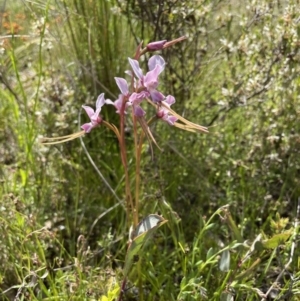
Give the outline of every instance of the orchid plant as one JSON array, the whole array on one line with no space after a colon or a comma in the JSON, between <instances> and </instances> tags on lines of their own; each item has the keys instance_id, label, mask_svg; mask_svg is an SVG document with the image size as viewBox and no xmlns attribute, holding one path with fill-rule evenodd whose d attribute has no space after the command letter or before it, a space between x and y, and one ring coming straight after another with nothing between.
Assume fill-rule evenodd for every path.
<instances>
[{"instance_id":1,"label":"orchid plant","mask_svg":"<svg viewBox=\"0 0 300 301\"><path fill-rule=\"evenodd\" d=\"M156 54L151 56L148 62L149 71L144 74L139 64L139 59L146 53L165 49L179 42L183 41L186 37L181 37L171 41L162 40L150 43L144 48L142 48L142 43L138 46L134 58L128 58L131 69L125 72L129 79L115 77L116 83L120 91L118 98L113 101L109 99L105 99L104 93L100 94L96 100L95 109L89 106L84 105L82 106L91 121L80 126L82 130L74 134L66 136L51 138L43 138L43 144L55 144L65 142L82 136L90 133L99 126L105 126L114 132L119 141L121 158L124 169L125 179L127 218L131 225L132 230L131 241L134 241L135 237L151 229L144 229L144 231L136 231L136 229L141 229L141 221L139 221L139 205L140 167L142 146L146 137L150 144L152 153L152 143L158 146L149 126L158 119L170 125L181 129L193 132L199 132L208 133L208 128L194 123L187 120L175 112L171 107L175 102L174 96L164 94L158 90L160 74L165 70L166 63L163 57ZM135 162L136 176L134 193L129 180L129 176L125 134L126 116L131 115L133 127L135 154L136 161ZM119 127L104 120L100 114L104 105L113 105L120 117L120 122ZM144 109L146 104L153 106L155 109L155 115L148 118L147 113ZM121 288L123 288L126 282L125 279ZM121 291L119 300L121 300L122 290ZM153 214L151 219L154 220ZM157 221L162 221L157 218Z\"/></svg>"}]
</instances>

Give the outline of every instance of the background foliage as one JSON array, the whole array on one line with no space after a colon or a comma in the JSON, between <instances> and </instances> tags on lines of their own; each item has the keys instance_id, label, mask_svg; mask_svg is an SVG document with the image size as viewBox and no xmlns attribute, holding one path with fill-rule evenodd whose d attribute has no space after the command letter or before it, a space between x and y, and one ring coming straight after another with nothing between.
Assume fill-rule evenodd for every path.
<instances>
[{"instance_id":1,"label":"background foliage","mask_svg":"<svg viewBox=\"0 0 300 301\"><path fill-rule=\"evenodd\" d=\"M125 292L126 300L233 300L262 300L263 294L272 288L269 299L296 300L299 293L298 250L292 251L297 231L296 210L300 187L299 134L300 10L298 1L195 1L114 0L108 1L51 0L45 1L5 1L1 7L0 106L0 162L1 166L0 205L0 286L3 300L41 300L53 298L64 300L106 300L118 294L114 290L122 280L122 269L128 235L124 206L119 200L124 199L124 184L117 139L102 127L83 139L52 147L42 146L39 141L40 136L65 135L77 131L80 123L80 108L82 104L93 104L98 94L105 91L107 98L116 99L117 90L113 77L122 75L128 67L127 56L133 56L137 43L187 36L187 40L161 53L168 64L163 77L163 91L176 97L175 110L190 120L210 127L210 134L201 136L180 131L159 123L152 130L163 152L156 150L152 161L149 149L145 146L142 173L141 214L158 213L170 220L148 246L131 274L132 288ZM110 191L87 159L86 148L114 193ZM103 112L107 120L118 122L117 116L109 108ZM127 129L129 146L132 141L130 123ZM293 260L285 270L291 255ZM136 177L132 168L130 177Z\"/></svg>"}]
</instances>

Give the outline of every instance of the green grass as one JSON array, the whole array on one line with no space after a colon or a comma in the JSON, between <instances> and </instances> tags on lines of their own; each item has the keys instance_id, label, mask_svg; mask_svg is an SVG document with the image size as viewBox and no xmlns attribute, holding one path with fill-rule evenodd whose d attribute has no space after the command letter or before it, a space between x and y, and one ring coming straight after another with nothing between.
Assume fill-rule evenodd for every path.
<instances>
[{"instance_id":1,"label":"green grass","mask_svg":"<svg viewBox=\"0 0 300 301\"><path fill-rule=\"evenodd\" d=\"M129 0L127 5L113 1L65 1L5 3L1 15L0 99L0 300L115 300L123 279L122 269L124 265L129 231L124 204L115 205L124 198L124 176L117 139L103 126L83 138L84 145L107 183L92 166L80 141L76 140L57 146L40 145L39 137L68 135L79 130L78 112L82 104L93 105L98 94L103 92L113 101L118 92L113 77L122 77L124 70L128 69L127 57L132 57L139 37L147 42L153 39L176 38L183 30L190 38L170 51L161 52L168 62L161 91L176 95L175 110L194 122L211 126L209 135L191 134L158 122L151 129L163 152L154 147L153 159L146 144L141 169L140 218L154 213L162 215L168 222L159 229L148 242L131 269L123 300L234 300L263 300L263 294L272 289L273 300L298 300L300 291L297 237L298 225L297 205L300 194L299 127L299 25L296 20L300 12L296 1L289 1L284 8L277 4L272 7L262 2L254 11L254 3L245 8L222 1L207 1L202 5L191 2L170 12L171 1L166 1L156 16L150 5L141 10L141 5ZM127 133L128 157L133 158L133 138L130 122ZM103 117L113 123L119 121L113 109L104 108ZM136 176L134 166L129 164L130 181L134 182ZM225 45L224 38L233 44Z\"/></svg>"}]
</instances>

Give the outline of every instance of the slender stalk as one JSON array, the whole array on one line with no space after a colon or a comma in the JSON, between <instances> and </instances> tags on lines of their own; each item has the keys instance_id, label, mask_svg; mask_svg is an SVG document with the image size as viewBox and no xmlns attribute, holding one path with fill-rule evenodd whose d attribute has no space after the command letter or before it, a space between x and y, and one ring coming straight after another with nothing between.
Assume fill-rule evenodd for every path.
<instances>
[{"instance_id":1,"label":"slender stalk","mask_svg":"<svg viewBox=\"0 0 300 301\"><path fill-rule=\"evenodd\" d=\"M132 211L133 217L134 215L134 206L130 188L130 182L128 170L127 159L126 149L125 134L125 108L126 102L125 97L123 100L122 107L120 111L120 140L119 138L121 156L122 162L124 168L125 178L126 201L127 213L128 223L130 223L130 208Z\"/></svg>"},{"instance_id":2,"label":"slender stalk","mask_svg":"<svg viewBox=\"0 0 300 301\"><path fill-rule=\"evenodd\" d=\"M136 157L136 168L135 187L135 200L136 210L138 214L139 203L140 183L140 170L141 154L143 142L145 134L142 130L141 133L138 142L137 140L137 145L135 145ZM139 260L137 268L138 268L138 272L139 278L138 276L139 281L138 282L139 290L140 300L143 300L143 288L142 283L143 285L142 277L141 264L141 260ZM138 219L138 215L137 213L137 217ZM136 117L135 120L136 122Z\"/></svg>"},{"instance_id":3,"label":"slender stalk","mask_svg":"<svg viewBox=\"0 0 300 301\"><path fill-rule=\"evenodd\" d=\"M126 276L123 280L122 285L120 291L119 298L118 296L118 301L121 301L122 300L123 292L124 292L127 280Z\"/></svg>"},{"instance_id":4,"label":"slender stalk","mask_svg":"<svg viewBox=\"0 0 300 301\"><path fill-rule=\"evenodd\" d=\"M139 137L139 142L136 154L137 160L136 173L137 171L136 182L136 196L139 200L139 196L140 178L140 168L141 156L142 148L146 134L144 131L141 131L140 138ZM149 125L152 123L153 119L149 119L151 120L146 123Z\"/></svg>"},{"instance_id":5,"label":"slender stalk","mask_svg":"<svg viewBox=\"0 0 300 301\"><path fill-rule=\"evenodd\" d=\"M133 115L134 126L135 144L135 150L136 164L136 168L135 187L135 206L136 212L135 210L136 216L136 222L135 227L138 223L139 201L140 191L140 169L141 155L142 147L145 135L144 131L142 131L138 139L137 126L137 118Z\"/></svg>"}]
</instances>

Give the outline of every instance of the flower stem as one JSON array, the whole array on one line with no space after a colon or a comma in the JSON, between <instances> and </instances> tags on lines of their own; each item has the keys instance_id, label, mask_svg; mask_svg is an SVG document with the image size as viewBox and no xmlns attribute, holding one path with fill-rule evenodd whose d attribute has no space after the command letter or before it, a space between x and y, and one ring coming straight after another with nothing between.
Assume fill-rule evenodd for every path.
<instances>
[{"instance_id":1,"label":"flower stem","mask_svg":"<svg viewBox=\"0 0 300 301\"><path fill-rule=\"evenodd\" d=\"M122 107L120 111L120 140L119 138L121 156L122 162L124 169L125 177L125 181L126 201L126 206L128 223L130 223L130 208L134 217L134 206L130 188L130 182L128 169L127 160L126 148L125 135L125 108L126 102L125 97L123 100Z\"/></svg>"}]
</instances>

